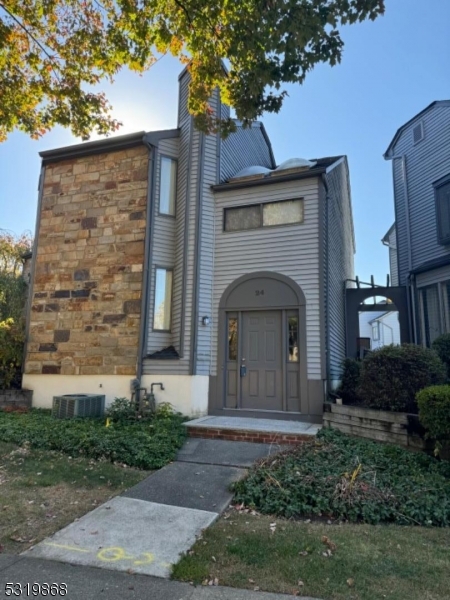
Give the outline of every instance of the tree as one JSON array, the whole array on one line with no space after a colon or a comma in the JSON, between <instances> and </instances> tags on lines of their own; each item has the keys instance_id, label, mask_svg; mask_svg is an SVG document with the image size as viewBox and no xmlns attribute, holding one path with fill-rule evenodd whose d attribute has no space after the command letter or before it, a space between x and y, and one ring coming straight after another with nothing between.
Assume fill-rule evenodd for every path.
<instances>
[{"instance_id":1,"label":"tree","mask_svg":"<svg viewBox=\"0 0 450 600\"><path fill-rule=\"evenodd\" d=\"M26 299L26 284L22 276L23 254L31 249L32 239L28 233L17 236L5 231L0 231L0 388L20 387L21 364L23 359L23 348L25 337L25 316L24 311Z\"/></svg>"},{"instance_id":2,"label":"tree","mask_svg":"<svg viewBox=\"0 0 450 600\"><path fill-rule=\"evenodd\" d=\"M37 138L57 124L69 127L76 136L87 138L94 129L102 135L115 130L121 125L110 116L110 107L104 94L93 89L104 79L111 81L123 66L143 73L161 56L170 53L189 65L191 76L189 109L201 131L216 131L219 125L224 136L233 128L232 121L220 122L212 113L207 101L218 85L224 103L234 107L237 118L248 124L264 112L279 112L286 94L283 85L287 83L302 83L308 71L321 62L333 65L341 61L343 43L338 27L374 18L383 13L385 0L0 0L0 139L4 139L17 128ZM221 59L227 59L230 68L226 73Z\"/></svg>"}]
</instances>

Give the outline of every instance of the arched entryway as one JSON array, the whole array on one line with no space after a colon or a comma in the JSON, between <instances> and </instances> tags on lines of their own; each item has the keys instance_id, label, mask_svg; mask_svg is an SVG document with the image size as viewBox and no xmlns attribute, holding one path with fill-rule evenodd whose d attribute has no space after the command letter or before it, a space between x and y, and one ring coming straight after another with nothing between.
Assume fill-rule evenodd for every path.
<instances>
[{"instance_id":1,"label":"arched entryway","mask_svg":"<svg viewBox=\"0 0 450 600\"><path fill-rule=\"evenodd\" d=\"M306 344L306 300L301 288L290 278L274 272L257 272L238 277L223 293L219 307L219 318L217 386L212 408L230 410L261 416L273 415L276 419L281 415L308 414Z\"/></svg>"}]
</instances>

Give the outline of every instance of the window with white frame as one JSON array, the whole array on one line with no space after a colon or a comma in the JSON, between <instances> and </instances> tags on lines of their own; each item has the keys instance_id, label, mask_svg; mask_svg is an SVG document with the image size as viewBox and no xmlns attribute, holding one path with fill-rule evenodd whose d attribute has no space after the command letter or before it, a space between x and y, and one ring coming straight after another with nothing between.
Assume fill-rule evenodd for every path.
<instances>
[{"instance_id":1,"label":"window with white frame","mask_svg":"<svg viewBox=\"0 0 450 600\"><path fill-rule=\"evenodd\" d=\"M379 324L380 323L376 322L372 324L372 337L373 341L379 341L380 338L379 333Z\"/></svg>"},{"instance_id":2,"label":"window with white frame","mask_svg":"<svg viewBox=\"0 0 450 600\"><path fill-rule=\"evenodd\" d=\"M177 161L165 156L161 156L160 171L160 182L159 205L159 214L174 216L175 214L176 189L177 169Z\"/></svg>"},{"instance_id":3,"label":"window with white frame","mask_svg":"<svg viewBox=\"0 0 450 600\"><path fill-rule=\"evenodd\" d=\"M157 267L155 275L155 287L154 306L153 329L160 331L170 331L171 327L172 297L172 288L173 272L171 269L161 268Z\"/></svg>"}]
</instances>

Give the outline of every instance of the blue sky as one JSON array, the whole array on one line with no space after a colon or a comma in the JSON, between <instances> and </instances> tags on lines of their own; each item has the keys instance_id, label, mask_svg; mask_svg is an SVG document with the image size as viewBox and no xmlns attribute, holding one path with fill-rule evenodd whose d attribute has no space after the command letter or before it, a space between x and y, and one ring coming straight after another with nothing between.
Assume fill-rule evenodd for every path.
<instances>
[{"instance_id":1,"label":"blue sky","mask_svg":"<svg viewBox=\"0 0 450 600\"><path fill-rule=\"evenodd\" d=\"M365 281L373 273L378 284L384 282L388 267L388 254L380 241L394 219L391 166L382 156L397 128L434 100L450 99L450 0L387 0L385 17L344 28L343 33L345 46L342 64L335 67L320 66L310 73L303 86L288 86L289 95L279 115L267 115L262 119L271 139L277 163L291 157L315 157L346 154L349 160L357 250L355 265L357 274ZM40 161L38 151L79 142L69 132L58 128L37 142L20 133L13 134L0 147L0 227L19 233L28 229L34 231ZM114 108L114 115L124 123L119 134L142 130L173 128L176 124L178 74L183 67L174 59L165 57L143 76L125 72L120 74L113 85L104 88Z\"/></svg>"}]
</instances>

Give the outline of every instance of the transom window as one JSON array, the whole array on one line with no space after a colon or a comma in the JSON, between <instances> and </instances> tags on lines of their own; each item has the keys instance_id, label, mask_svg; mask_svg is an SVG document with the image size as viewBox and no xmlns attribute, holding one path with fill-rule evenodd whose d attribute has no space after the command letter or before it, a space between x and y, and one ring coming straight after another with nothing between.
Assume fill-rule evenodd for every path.
<instances>
[{"instance_id":1,"label":"transom window","mask_svg":"<svg viewBox=\"0 0 450 600\"><path fill-rule=\"evenodd\" d=\"M154 317L153 320L153 329L161 331L170 331L171 327L172 289L173 271L170 269L160 268L156 268L155 281Z\"/></svg>"},{"instance_id":2,"label":"transom window","mask_svg":"<svg viewBox=\"0 0 450 600\"><path fill-rule=\"evenodd\" d=\"M160 175L159 213L162 214L174 216L175 214L176 186L177 170L177 161L165 156L161 156Z\"/></svg>"},{"instance_id":3,"label":"transom window","mask_svg":"<svg viewBox=\"0 0 450 600\"><path fill-rule=\"evenodd\" d=\"M444 245L450 245L450 175L444 180L435 184L436 214L438 237L439 244Z\"/></svg>"},{"instance_id":4,"label":"transom window","mask_svg":"<svg viewBox=\"0 0 450 600\"><path fill-rule=\"evenodd\" d=\"M227 208L224 212L224 231L237 231L255 229L283 225L302 223L304 218L304 212L303 199L293 199L282 201L256 204L240 207Z\"/></svg>"}]
</instances>

